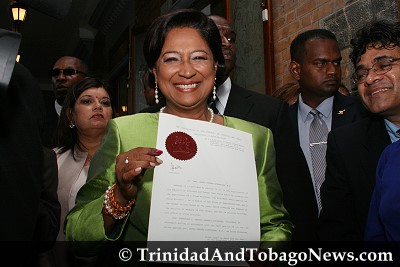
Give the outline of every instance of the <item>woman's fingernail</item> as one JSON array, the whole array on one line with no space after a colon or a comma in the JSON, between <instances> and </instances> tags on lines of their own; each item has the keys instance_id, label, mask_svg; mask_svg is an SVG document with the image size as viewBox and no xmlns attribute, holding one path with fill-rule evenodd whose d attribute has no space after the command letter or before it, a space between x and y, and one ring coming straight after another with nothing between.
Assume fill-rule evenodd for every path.
<instances>
[{"instance_id":1,"label":"woman's fingernail","mask_svg":"<svg viewBox=\"0 0 400 267\"><path fill-rule=\"evenodd\" d=\"M140 173L142 170L142 168L140 167L136 168L135 171L136 173Z\"/></svg>"},{"instance_id":2,"label":"woman's fingernail","mask_svg":"<svg viewBox=\"0 0 400 267\"><path fill-rule=\"evenodd\" d=\"M164 152L162 150L156 149L156 154L158 155L160 155Z\"/></svg>"},{"instance_id":3,"label":"woman's fingernail","mask_svg":"<svg viewBox=\"0 0 400 267\"><path fill-rule=\"evenodd\" d=\"M156 159L157 163L162 164L160 163L164 163L163 162L161 159L157 158Z\"/></svg>"},{"instance_id":4,"label":"woman's fingernail","mask_svg":"<svg viewBox=\"0 0 400 267\"><path fill-rule=\"evenodd\" d=\"M153 167L157 165L153 162L150 162L149 165Z\"/></svg>"}]
</instances>

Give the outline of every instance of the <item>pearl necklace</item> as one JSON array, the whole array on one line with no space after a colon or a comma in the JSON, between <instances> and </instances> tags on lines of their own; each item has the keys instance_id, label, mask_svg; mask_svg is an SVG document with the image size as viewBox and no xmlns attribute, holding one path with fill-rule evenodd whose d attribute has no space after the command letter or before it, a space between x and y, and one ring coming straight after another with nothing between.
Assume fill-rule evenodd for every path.
<instances>
[{"instance_id":1,"label":"pearl necklace","mask_svg":"<svg viewBox=\"0 0 400 267\"><path fill-rule=\"evenodd\" d=\"M209 122L210 122L212 123L214 119L214 114L213 110L209 107L208 106L208 110L210 113L210 117ZM160 109L160 113L163 113L165 108L165 106L161 108Z\"/></svg>"}]
</instances>

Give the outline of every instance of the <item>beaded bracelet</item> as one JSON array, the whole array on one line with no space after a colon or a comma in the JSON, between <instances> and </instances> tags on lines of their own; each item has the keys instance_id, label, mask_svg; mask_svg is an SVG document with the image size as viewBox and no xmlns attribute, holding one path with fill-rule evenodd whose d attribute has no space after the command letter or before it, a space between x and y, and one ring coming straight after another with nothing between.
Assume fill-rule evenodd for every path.
<instances>
[{"instance_id":1,"label":"beaded bracelet","mask_svg":"<svg viewBox=\"0 0 400 267\"><path fill-rule=\"evenodd\" d=\"M122 206L117 203L114 196L115 189L117 185L115 182L113 185L108 187L105 194L103 205L103 209L105 213L110 215L115 219L122 219L126 217L129 213L133 204L135 203L135 199L130 200L126 206Z\"/></svg>"}]
</instances>

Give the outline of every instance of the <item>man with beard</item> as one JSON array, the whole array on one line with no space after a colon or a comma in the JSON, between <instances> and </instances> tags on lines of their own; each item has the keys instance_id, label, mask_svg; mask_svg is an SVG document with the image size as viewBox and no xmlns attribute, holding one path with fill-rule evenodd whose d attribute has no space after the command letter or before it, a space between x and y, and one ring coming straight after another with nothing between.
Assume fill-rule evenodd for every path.
<instances>
[{"instance_id":1,"label":"man with beard","mask_svg":"<svg viewBox=\"0 0 400 267\"><path fill-rule=\"evenodd\" d=\"M88 67L81 59L70 56L63 56L56 61L53 68L49 73L53 84L54 95L49 96L43 91L46 107L46 137L43 141L44 145L50 148L54 147L54 134L65 97L67 91L88 75Z\"/></svg>"},{"instance_id":2,"label":"man with beard","mask_svg":"<svg viewBox=\"0 0 400 267\"><path fill-rule=\"evenodd\" d=\"M292 193L285 195L286 199L285 203L289 212L299 220L299 224L307 228L313 235L317 235L318 216L321 209L320 187L325 178L325 160L328 132L332 129L361 119L366 113L358 99L350 96L344 96L338 92L341 81L341 62L342 58L335 35L330 31L323 29L314 29L299 34L292 42L290 47L291 61L289 67L292 77L298 81L300 93L297 102L290 107L292 122L297 134L297 141L301 148L308 167L308 176L292 177L285 183ZM299 206L298 201L305 198L309 200L307 206Z\"/></svg>"}]
</instances>

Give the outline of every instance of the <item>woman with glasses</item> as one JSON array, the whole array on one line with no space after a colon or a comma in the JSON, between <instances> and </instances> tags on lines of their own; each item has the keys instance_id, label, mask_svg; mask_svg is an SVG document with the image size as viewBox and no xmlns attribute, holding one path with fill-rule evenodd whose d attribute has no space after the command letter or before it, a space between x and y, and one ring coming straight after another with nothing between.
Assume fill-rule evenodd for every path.
<instances>
[{"instance_id":1,"label":"woman with glasses","mask_svg":"<svg viewBox=\"0 0 400 267\"><path fill-rule=\"evenodd\" d=\"M400 139L396 132L400 127L400 61L396 60L400 57L400 23L395 23L384 21L373 21L361 28L351 40L351 49L350 58L355 70L353 77L362 103L372 114L357 122L343 126L329 134L326 160L327 164L326 178L322 192L323 208L320 218L319 232L321 240L334 241L356 241L352 244L360 243L365 239L367 232L367 240L381 240L385 238L391 238L387 227L398 221L400 209L398 207L399 185L387 182L386 187L380 187L377 178L377 170L378 162L383 150L393 141ZM391 200L386 198L381 202L370 201L375 184L377 180L378 199L385 194L384 191L397 190L396 197ZM370 207L370 202L372 211L371 219L367 224L368 211ZM398 173L391 181L398 180ZM392 209L398 213L387 212ZM400 229L397 223L397 230Z\"/></svg>"},{"instance_id":2,"label":"woman with glasses","mask_svg":"<svg viewBox=\"0 0 400 267\"><path fill-rule=\"evenodd\" d=\"M400 240L400 199L399 195L400 191L399 181L400 173L400 63L400 23L377 22L374 28L379 30L378 34L374 34L370 37L374 42L360 58L359 63L354 76L355 80L358 84L360 95L365 101L369 109L374 113L384 117L384 123L386 130L391 142L382 153L376 168L376 182L373 194L371 199L365 233L365 240L382 242L395 250L398 264L400 261L400 248L398 244Z\"/></svg>"}]
</instances>

